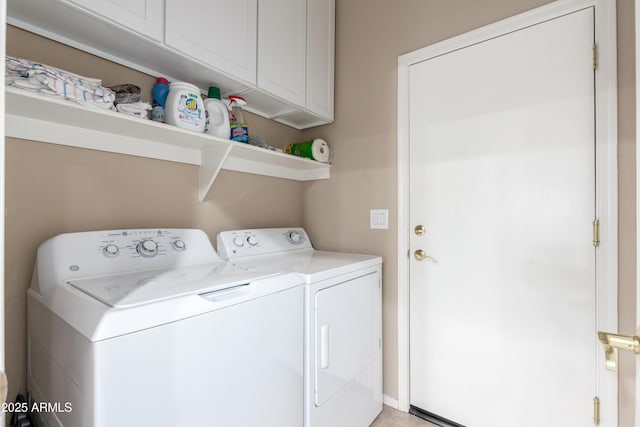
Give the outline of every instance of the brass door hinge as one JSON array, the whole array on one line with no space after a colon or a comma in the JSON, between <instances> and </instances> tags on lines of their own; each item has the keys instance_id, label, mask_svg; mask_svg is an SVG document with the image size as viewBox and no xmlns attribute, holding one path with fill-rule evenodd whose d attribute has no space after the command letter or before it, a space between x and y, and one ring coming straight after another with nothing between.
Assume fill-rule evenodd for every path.
<instances>
[{"instance_id":1,"label":"brass door hinge","mask_svg":"<svg viewBox=\"0 0 640 427\"><path fill-rule=\"evenodd\" d=\"M594 41L592 49L593 65L593 69L594 71L597 70L598 66L598 46Z\"/></svg>"},{"instance_id":2,"label":"brass door hinge","mask_svg":"<svg viewBox=\"0 0 640 427\"><path fill-rule=\"evenodd\" d=\"M600 243L600 224L599 219L595 219L592 223L593 231L593 245L594 247L598 247Z\"/></svg>"},{"instance_id":3,"label":"brass door hinge","mask_svg":"<svg viewBox=\"0 0 640 427\"><path fill-rule=\"evenodd\" d=\"M600 400L598 397L594 397L593 402L593 420L595 425L599 425L600 423Z\"/></svg>"}]
</instances>

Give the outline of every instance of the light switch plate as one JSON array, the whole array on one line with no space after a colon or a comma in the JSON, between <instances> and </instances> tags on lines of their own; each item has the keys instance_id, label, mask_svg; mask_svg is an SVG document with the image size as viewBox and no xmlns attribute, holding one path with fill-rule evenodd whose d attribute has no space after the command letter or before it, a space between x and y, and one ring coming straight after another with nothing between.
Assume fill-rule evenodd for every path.
<instances>
[{"instance_id":1,"label":"light switch plate","mask_svg":"<svg viewBox=\"0 0 640 427\"><path fill-rule=\"evenodd\" d=\"M370 209L370 229L389 229L388 218L388 209Z\"/></svg>"}]
</instances>

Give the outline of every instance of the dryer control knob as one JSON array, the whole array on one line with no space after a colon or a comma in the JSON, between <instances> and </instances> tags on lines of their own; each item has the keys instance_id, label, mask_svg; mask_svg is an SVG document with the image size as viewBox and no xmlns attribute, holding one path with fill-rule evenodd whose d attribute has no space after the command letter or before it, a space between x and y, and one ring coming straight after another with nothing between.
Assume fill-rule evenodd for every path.
<instances>
[{"instance_id":1,"label":"dryer control knob","mask_svg":"<svg viewBox=\"0 0 640 427\"><path fill-rule=\"evenodd\" d=\"M172 247L177 251L182 251L186 249L186 244L181 240L176 240L172 242Z\"/></svg>"},{"instance_id":2,"label":"dryer control knob","mask_svg":"<svg viewBox=\"0 0 640 427\"><path fill-rule=\"evenodd\" d=\"M110 245L106 245L103 249L103 254L108 257L114 257L118 255L119 251L119 247L113 244L108 244Z\"/></svg>"},{"instance_id":3,"label":"dryer control knob","mask_svg":"<svg viewBox=\"0 0 640 427\"><path fill-rule=\"evenodd\" d=\"M300 232L296 231L292 231L289 235L290 238L293 243L298 244L302 242L302 235Z\"/></svg>"},{"instance_id":4,"label":"dryer control knob","mask_svg":"<svg viewBox=\"0 0 640 427\"><path fill-rule=\"evenodd\" d=\"M250 236L246 239L247 241L247 243L251 246L255 246L259 243L258 242L255 236Z\"/></svg>"},{"instance_id":5,"label":"dryer control knob","mask_svg":"<svg viewBox=\"0 0 640 427\"><path fill-rule=\"evenodd\" d=\"M236 246L238 247L242 247L244 244L244 240L240 237L235 237L233 241Z\"/></svg>"},{"instance_id":6,"label":"dryer control knob","mask_svg":"<svg viewBox=\"0 0 640 427\"><path fill-rule=\"evenodd\" d=\"M152 240L144 240L137 245L136 249L139 255L149 258L157 255L158 246L156 242Z\"/></svg>"}]
</instances>

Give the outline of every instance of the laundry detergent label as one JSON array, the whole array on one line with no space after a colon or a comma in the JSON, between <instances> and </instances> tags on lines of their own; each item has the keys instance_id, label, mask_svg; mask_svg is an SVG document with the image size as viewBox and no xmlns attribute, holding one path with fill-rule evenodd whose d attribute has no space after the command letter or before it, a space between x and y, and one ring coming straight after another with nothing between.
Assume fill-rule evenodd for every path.
<instances>
[{"instance_id":1,"label":"laundry detergent label","mask_svg":"<svg viewBox=\"0 0 640 427\"><path fill-rule=\"evenodd\" d=\"M198 97L196 94L188 93L186 94L182 94L178 103L178 118L182 123L194 126L195 127L199 127L204 119L202 110L198 108Z\"/></svg>"}]
</instances>

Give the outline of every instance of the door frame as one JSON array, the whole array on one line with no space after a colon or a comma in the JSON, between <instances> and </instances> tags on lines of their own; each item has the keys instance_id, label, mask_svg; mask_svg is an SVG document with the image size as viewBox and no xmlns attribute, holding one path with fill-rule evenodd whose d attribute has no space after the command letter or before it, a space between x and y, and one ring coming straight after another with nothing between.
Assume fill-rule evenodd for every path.
<instances>
[{"instance_id":1,"label":"door frame","mask_svg":"<svg viewBox=\"0 0 640 427\"><path fill-rule=\"evenodd\" d=\"M636 114L635 118L636 140L636 230L639 230L640 224L640 185L637 184L640 182L640 154L638 151L638 141L640 137L640 0L635 0L635 18L634 22L635 32L635 97ZM636 325L640 324L640 276L638 273L640 266L640 239L638 239L638 232L636 232ZM635 398L635 426L640 427L640 357L636 357Z\"/></svg>"},{"instance_id":2,"label":"door frame","mask_svg":"<svg viewBox=\"0 0 640 427\"><path fill-rule=\"evenodd\" d=\"M600 243L596 258L596 330L617 330L618 261L617 158L617 93L616 0L559 0L548 4L409 53L398 57L398 140L397 147L398 195L397 254L398 270L397 275L398 321L398 395L397 408L407 413L410 404L409 339L409 232L409 72L411 65L552 19L590 7L594 7L595 27L595 38L598 48L598 67L595 77L596 213L600 221ZM618 383L616 374L606 370L604 353L598 344L594 329L594 345L597 349L597 374L596 383L600 400L601 426L613 427L618 425L617 387ZM390 399L386 399L386 403L396 404Z\"/></svg>"}]
</instances>

